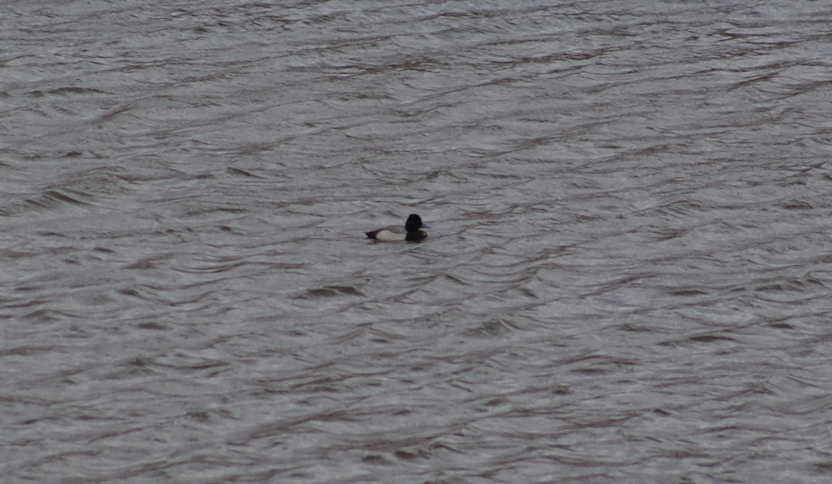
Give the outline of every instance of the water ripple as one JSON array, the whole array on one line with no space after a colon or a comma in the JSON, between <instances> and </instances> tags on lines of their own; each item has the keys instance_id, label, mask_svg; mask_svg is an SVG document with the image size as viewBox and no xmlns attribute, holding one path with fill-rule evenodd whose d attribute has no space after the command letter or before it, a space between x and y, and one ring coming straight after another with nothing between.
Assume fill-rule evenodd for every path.
<instances>
[{"instance_id":1,"label":"water ripple","mask_svg":"<svg viewBox=\"0 0 832 484\"><path fill-rule=\"evenodd\" d=\"M830 266L829 208L828 25L832 10L821 2L559 2L350 3L339 1L282 3L210 2L197 6L174 2L59 4L9 3L0 21L0 38L11 47L1 54L0 205L0 357L3 361L3 469L10 479L57 482L263 481L268 482L605 482L828 481L828 337ZM417 212L433 227L422 244L380 244L362 236L374 227L397 223Z\"/></svg>"}]
</instances>

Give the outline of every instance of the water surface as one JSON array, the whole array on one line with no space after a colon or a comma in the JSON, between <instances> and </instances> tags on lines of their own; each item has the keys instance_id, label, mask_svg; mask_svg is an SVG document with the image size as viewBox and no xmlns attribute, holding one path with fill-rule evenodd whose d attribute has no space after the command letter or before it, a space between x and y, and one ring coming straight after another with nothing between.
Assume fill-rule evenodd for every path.
<instances>
[{"instance_id":1,"label":"water surface","mask_svg":"<svg viewBox=\"0 0 832 484\"><path fill-rule=\"evenodd\" d=\"M6 2L0 7L0 345L0 468L8 482L557 483L829 482L832 466L830 357L832 154L832 5L806 0L774 5L763 1L373 2L124 1ZM417 212L434 228L422 244L377 244L362 234Z\"/></svg>"}]
</instances>

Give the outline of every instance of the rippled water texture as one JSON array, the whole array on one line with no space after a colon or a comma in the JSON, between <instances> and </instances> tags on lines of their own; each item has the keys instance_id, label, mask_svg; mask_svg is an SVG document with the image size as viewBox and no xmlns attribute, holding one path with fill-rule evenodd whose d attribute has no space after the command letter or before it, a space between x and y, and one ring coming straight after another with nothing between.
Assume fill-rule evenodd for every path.
<instances>
[{"instance_id":1,"label":"rippled water texture","mask_svg":"<svg viewBox=\"0 0 832 484\"><path fill-rule=\"evenodd\" d=\"M38 1L6 0L0 6L0 466L4 482L95 483L224 482L321 483L827 483L832 479L832 219L832 4L824 1L486 1L409 3L401 1ZM433 227L422 244L374 244L362 232L402 221L417 212Z\"/></svg>"}]
</instances>

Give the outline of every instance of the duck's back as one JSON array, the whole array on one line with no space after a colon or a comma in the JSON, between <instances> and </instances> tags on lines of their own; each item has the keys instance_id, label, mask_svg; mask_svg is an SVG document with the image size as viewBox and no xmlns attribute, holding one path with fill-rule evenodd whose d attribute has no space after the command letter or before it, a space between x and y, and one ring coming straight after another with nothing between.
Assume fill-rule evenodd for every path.
<instances>
[{"instance_id":1,"label":"duck's back","mask_svg":"<svg viewBox=\"0 0 832 484\"><path fill-rule=\"evenodd\" d=\"M403 227L397 226L390 226L365 233L369 237L367 238L383 241L402 241L407 240L408 232Z\"/></svg>"}]
</instances>

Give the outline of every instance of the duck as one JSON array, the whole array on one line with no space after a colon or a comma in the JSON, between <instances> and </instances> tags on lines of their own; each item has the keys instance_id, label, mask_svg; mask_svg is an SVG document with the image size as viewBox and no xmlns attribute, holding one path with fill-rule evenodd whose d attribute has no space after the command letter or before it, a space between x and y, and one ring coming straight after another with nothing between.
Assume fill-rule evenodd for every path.
<instances>
[{"instance_id":1,"label":"duck","mask_svg":"<svg viewBox=\"0 0 832 484\"><path fill-rule=\"evenodd\" d=\"M398 226L392 226L383 228L368 232L365 232L368 238L384 242L403 241L418 242L427 238L427 233L421 230L423 228L431 228L427 225L423 224L421 217L416 214L410 214L406 221L404 227Z\"/></svg>"}]
</instances>

